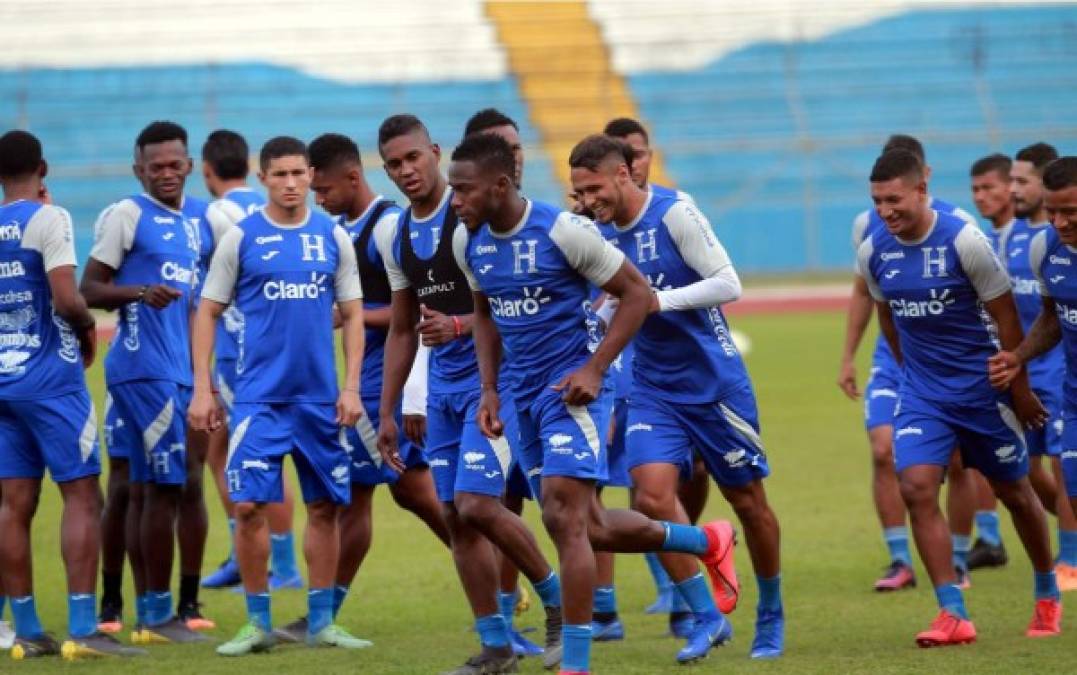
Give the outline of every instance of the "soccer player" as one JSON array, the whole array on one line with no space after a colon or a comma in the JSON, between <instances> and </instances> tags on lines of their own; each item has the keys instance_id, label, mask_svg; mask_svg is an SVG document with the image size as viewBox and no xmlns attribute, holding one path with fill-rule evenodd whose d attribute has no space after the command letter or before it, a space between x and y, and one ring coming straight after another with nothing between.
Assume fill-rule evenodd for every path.
<instances>
[{"instance_id":1,"label":"soccer player","mask_svg":"<svg viewBox=\"0 0 1077 675\"><path fill-rule=\"evenodd\" d=\"M653 518L687 524L688 516L674 495L679 480L692 468L694 448L742 523L760 591L752 658L780 657L784 644L784 616L780 592L779 522L768 505L762 481L770 472L759 434L757 407L748 374L730 336L720 305L738 298L742 287L731 263L705 217L689 202L641 189L630 177L631 148L607 135L595 135L581 141L570 154L573 188L597 218L604 235L645 275L653 291L652 313L635 338L634 377L625 423L627 464L634 487L634 507ZM662 564L673 579L681 579L696 566L688 557L662 554ZM719 609L727 613L735 607L738 588L734 579L727 578L719 595Z\"/></svg>"},{"instance_id":2,"label":"soccer player","mask_svg":"<svg viewBox=\"0 0 1077 675\"><path fill-rule=\"evenodd\" d=\"M874 583L875 591L886 592L915 586L910 550L905 508L894 469L893 450L893 421L902 375L884 336L880 333L873 352L871 374L864 393L865 424L872 453L873 469L873 498L891 561L883 576ZM970 548L976 496L976 484L971 474L963 470L956 459L949 472L948 512L953 538L954 561L962 587L969 587L966 557ZM857 271L848 310L846 333L837 385L853 401L862 395L857 386L855 360L856 352L871 319L873 302L866 283ZM886 227L876 210L870 209L858 215L853 221L852 238L854 252L871 233ZM926 164L923 146L916 138L902 134L893 134L884 145L883 152L900 149L910 152L924 164L925 180L930 180L930 167ZM932 209L955 215L970 224L976 225L975 219L963 210L936 198L928 197Z\"/></svg>"},{"instance_id":3,"label":"soccer player","mask_svg":"<svg viewBox=\"0 0 1077 675\"><path fill-rule=\"evenodd\" d=\"M249 169L249 148L245 139L234 131L219 129L210 133L202 147L202 175L208 191L215 197L206 210L201 230L202 254L200 261L200 278L204 279L212 252L223 235L229 228L264 206L265 198L247 184ZM302 588L303 581L296 565L294 536L292 530L294 506L294 491L290 482L284 481L284 502L268 504L265 508L270 530L272 564L269 584L272 591L281 588ZM231 305L218 324L215 345L215 381L220 400L226 413L230 411L234 394L237 359L239 355L237 336L241 335L243 316ZM220 499L228 518L230 538L234 538L235 523L234 506L229 498L224 472L227 450L227 427L223 425L210 434L207 458ZM240 578L233 547L228 557L217 570L202 581L202 587L219 588L239 585Z\"/></svg>"},{"instance_id":4,"label":"soccer player","mask_svg":"<svg viewBox=\"0 0 1077 675\"><path fill-rule=\"evenodd\" d=\"M232 302L244 318L242 367L238 367L226 475L237 520L235 547L245 591L249 621L232 640L216 648L219 655L236 656L267 650L274 645L268 582L269 536L264 504L282 500L282 459L290 453L296 466L308 514L305 548L310 577L307 642L313 646L366 647L371 643L352 637L332 623L333 583L339 556L338 514L348 501L349 461L339 440L341 427L354 425L362 413L358 390L363 346L361 288L349 235L325 215L312 212L306 204L311 180L306 145L292 137L276 137L266 142L260 153L260 179L267 192L268 204L227 231L218 244L194 322L192 346L196 384L190 410L191 426L204 431L220 426L222 414L212 390L211 363L217 321ZM334 302L342 318L346 384L338 393L332 322Z\"/></svg>"},{"instance_id":5,"label":"soccer player","mask_svg":"<svg viewBox=\"0 0 1077 675\"><path fill-rule=\"evenodd\" d=\"M93 655L133 656L144 651L123 647L114 639L97 631L95 617L95 584L99 550L100 466L95 413L82 371L94 361L96 345L95 322L75 284L76 259L71 218L65 209L40 202L47 166L39 140L26 131L9 131L0 137L0 187L4 193L0 209L0 399L0 529L4 533L0 547L0 571L6 596L10 599L15 628L12 656L17 660L62 653L70 659ZM31 561L31 528L46 467L59 488L63 502L61 545L67 576L69 640L61 647L41 626L33 593Z\"/></svg>"},{"instance_id":6,"label":"soccer player","mask_svg":"<svg viewBox=\"0 0 1077 675\"><path fill-rule=\"evenodd\" d=\"M491 542L515 563L533 585L546 610L546 667L554 667L560 659L561 598L559 578L545 559L526 524L500 502L517 432L511 429L503 438L487 439L479 430L476 417L480 396L479 377L471 335L472 298L454 258L450 241L459 221L450 204L451 192L437 165L441 150L432 142L423 123L411 114L388 117L379 128L379 148L387 174L411 203L396 222L387 221L373 233L392 288L390 328L386 340L377 445L385 461L399 472L406 468L397 442L398 430L395 415L419 336L430 349L426 454L450 532L454 561L474 616L483 650L452 673L456 674L512 672L517 666L510 635L497 598L497 561ZM506 418L511 410L511 398L506 396Z\"/></svg>"},{"instance_id":7,"label":"soccer player","mask_svg":"<svg viewBox=\"0 0 1077 675\"><path fill-rule=\"evenodd\" d=\"M129 456L130 494L127 515L126 550L131 561L136 591L137 624L131 639L136 642L192 642L204 639L172 613L170 584L174 552L176 519L187 470L186 412L191 382L189 327L192 291L198 260L198 234L182 210L184 181L191 169L186 130L172 122L156 121L144 128L136 140L134 172L146 192L117 202L103 214L80 288L90 307L121 311L116 334L105 361L105 379L117 418L124 420L123 428L113 428L110 455Z\"/></svg>"},{"instance_id":8,"label":"soccer player","mask_svg":"<svg viewBox=\"0 0 1077 675\"><path fill-rule=\"evenodd\" d=\"M1061 466L1062 402L1062 387L1065 359L1061 346L1027 363L1026 368L1033 391L1048 410L1050 417L1044 428L1026 433L1031 458L1029 478L1047 510L1057 515L1060 547L1056 569L1060 589L1064 591L1077 589L1077 519L1069 508ZM1059 157L1055 148L1045 143L1036 143L1018 151L1011 171L1011 185L1017 219L1012 226L1000 239L1000 255L1012 278L1015 299L1024 329L1028 331L1042 308L1039 285L1029 258L1029 242L1035 235L1049 227L1044 197L1043 172L1048 164ZM1054 475L1044 469L1040 459L1046 455Z\"/></svg>"},{"instance_id":9,"label":"soccer player","mask_svg":"<svg viewBox=\"0 0 1077 675\"><path fill-rule=\"evenodd\" d=\"M1059 634L1061 609L1043 508L1028 480L1028 455L1020 425L1042 426L1047 416L1022 373L1004 393L991 388L985 363L999 348L1013 350L1023 336L1008 277L985 236L976 225L930 208L924 167L918 156L905 150L893 150L877 158L870 177L872 199L886 229L872 229L858 249L858 265L876 303L881 327L904 374L899 391L899 407L894 420L894 456L902 496L907 507L920 554L934 587L940 610L930 627L916 636L918 646L929 647L969 643L976 639L976 630L967 613L953 564L950 539L938 503L938 491L955 446L959 446L963 465L980 469L1010 512L1033 566L1036 608L1028 636Z\"/></svg>"},{"instance_id":10,"label":"soccer player","mask_svg":"<svg viewBox=\"0 0 1077 675\"><path fill-rule=\"evenodd\" d=\"M552 205L525 200L514 187L512 151L503 138L490 134L469 135L454 151L450 171L453 207L467 226L456 231L453 242L454 255L473 291L476 352L481 374L480 428L491 440L506 432L499 396L500 355L507 353L506 371L513 384L521 436L520 458L526 470L541 475L540 494L544 523L557 548L564 580L563 675L589 672L595 566L593 548L625 552L660 550L695 553L704 559L711 575L731 572L733 534L728 522L709 523L702 528L652 520L631 510L606 511L597 503L595 484L607 476L598 422L602 415L598 397L606 369L641 324L652 301L645 279L587 221ZM703 575L693 570L677 580L696 611L697 630L676 657L682 662L694 661L730 636L729 624L718 612ZM592 284L622 301L596 351L589 351L586 304Z\"/></svg>"}]
</instances>

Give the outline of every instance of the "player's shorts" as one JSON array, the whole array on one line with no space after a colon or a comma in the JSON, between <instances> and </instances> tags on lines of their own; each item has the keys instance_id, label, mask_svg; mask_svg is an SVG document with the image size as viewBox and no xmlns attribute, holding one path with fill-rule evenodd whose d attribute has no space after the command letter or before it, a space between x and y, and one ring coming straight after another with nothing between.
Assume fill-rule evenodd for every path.
<instances>
[{"instance_id":1,"label":"player's shorts","mask_svg":"<svg viewBox=\"0 0 1077 675\"><path fill-rule=\"evenodd\" d=\"M1030 456L1059 456L1062 451L1062 430L1063 426L1062 405L1062 396L1060 391L1055 391L1035 389L1035 393L1048 412L1048 422L1040 429L1026 429L1024 435Z\"/></svg>"},{"instance_id":2,"label":"player's shorts","mask_svg":"<svg viewBox=\"0 0 1077 675\"><path fill-rule=\"evenodd\" d=\"M715 481L722 487L740 487L770 475L769 466L761 439L756 401L751 385L745 385L715 403L699 404L673 403L654 398L645 401L631 400L628 406L626 425L626 449L628 470L649 463L673 464L680 468L682 479L690 479L694 460L693 448L697 452Z\"/></svg>"},{"instance_id":3,"label":"player's shorts","mask_svg":"<svg viewBox=\"0 0 1077 675\"><path fill-rule=\"evenodd\" d=\"M104 406L103 439L106 450L111 459L129 461L131 448L140 448L141 440L137 434L132 434L130 428L119 415L110 391L106 391Z\"/></svg>"},{"instance_id":4,"label":"player's shorts","mask_svg":"<svg viewBox=\"0 0 1077 675\"><path fill-rule=\"evenodd\" d=\"M130 482L181 485L186 482L186 444L187 412L191 397L191 387L165 380L141 380L116 384L109 387L116 415L123 420L122 432L114 426L111 433L115 448L126 448L128 453Z\"/></svg>"},{"instance_id":5,"label":"player's shorts","mask_svg":"<svg viewBox=\"0 0 1077 675\"><path fill-rule=\"evenodd\" d=\"M502 437L494 440L487 439L480 431L477 419L480 391L461 393L428 395L426 458L432 472L438 497L441 502L452 502L457 492L473 493L500 498L504 492L506 475L511 465L513 454L510 442L518 436L512 396L502 396L500 416L506 428Z\"/></svg>"},{"instance_id":6,"label":"player's shorts","mask_svg":"<svg viewBox=\"0 0 1077 675\"><path fill-rule=\"evenodd\" d=\"M864 390L864 408L865 428L869 431L877 427L893 424L898 398L898 393L900 385L900 374L892 369L873 366L871 375Z\"/></svg>"},{"instance_id":7,"label":"player's shorts","mask_svg":"<svg viewBox=\"0 0 1077 675\"><path fill-rule=\"evenodd\" d=\"M20 478L41 479L46 467L54 481L62 483L100 474L100 461L96 414L89 393L84 390L41 399L0 401L0 479Z\"/></svg>"},{"instance_id":8,"label":"player's shorts","mask_svg":"<svg viewBox=\"0 0 1077 675\"><path fill-rule=\"evenodd\" d=\"M603 486L616 487L631 487L631 481L628 471L626 446L625 445L625 431L627 427L628 398L619 398L614 400L611 413L612 423L612 432L608 448L607 459L608 479L603 482Z\"/></svg>"},{"instance_id":9,"label":"player's shorts","mask_svg":"<svg viewBox=\"0 0 1077 675\"><path fill-rule=\"evenodd\" d=\"M237 373L236 370L237 359L221 359L217 358L215 365L215 372L214 379L218 392L218 398L226 414L230 415L234 404L234 396Z\"/></svg>"},{"instance_id":10,"label":"player's shorts","mask_svg":"<svg viewBox=\"0 0 1077 675\"><path fill-rule=\"evenodd\" d=\"M228 458L225 469L226 482L232 502L283 502L282 464L285 456L291 453L305 503L328 501L338 504L349 504L351 475L348 455L341 443L342 430L336 421L336 406L331 403L246 403L236 402L230 422L230 437Z\"/></svg>"},{"instance_id":11,"label":"player's shorts","mask_svg":"<svg viewBox=\"0 0 1077 675\"><path fill-rule=\"evenodd\" d=\"M353 427L343 429L342 443L350 458L351 474L350 480L352 484L371 486L397 483L400 475L391 466L384 464L377 447L377 440L380 398L363 398L364 414ZM426 466L427 462L421 448L410 442L402 432L402 416L399 407L395 416L398 428L401 428L399 436L399 451L402 461L407 469Z\"/></svg>"},{"instance_id":12,"label":"player's shorts","mask_svg":"<svg viewBox=\"0 0 1077 675\"><path fill-rule=\"evenodd\" d=\"M1015 481L1027 475L1029 465L1028 454L1020 423L1012 409L1009 395L1003 395L975 404L931 401L909 394L902 394L894 425L894 454L896 471L900 472L909 467L920 465L948 466L955 447L959 448L963 466L977 469L988 479L1001 481Z\"/></svg>"},{"instance_id":13,"label":"player's shorts","mask_svg":"<svg viewBox=\"0 0 1077 675\"><path fill-rule=\"evenodd\" d=\"M608 479L604 447L602 402L597 400L585 406L569 406L561 398L561 393L546 388L527 405L519 407L518 414L520 433L520 461L527 474L536 498L541 499L541 477L561 476L594 481L600 484Z\"/></svg>"}]
</instances>

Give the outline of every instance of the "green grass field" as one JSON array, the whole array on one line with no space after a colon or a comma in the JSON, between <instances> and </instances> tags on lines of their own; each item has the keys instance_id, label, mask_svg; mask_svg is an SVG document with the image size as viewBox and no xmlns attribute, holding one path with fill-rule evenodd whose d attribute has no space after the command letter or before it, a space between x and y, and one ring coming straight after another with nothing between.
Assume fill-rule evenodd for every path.
<instances>
[{"instance_id":1,"label":"green grass field","mask_svg":"<svg viewBox=\"0 0 1077 675\"><path fill-rule=\"evenodd\" d=\"M967 600L981 638L975 646L939 650L918 650L912 637L935 616L935 601L924 571L918 567L920 588L892 595L875 595L870 586L888 560L869 496L869 459L859 405L848 402L833 384L843 324L842 314L741 317L733 323L754 341L749 363L760 401L764 436L774 474L766 485L782 525L785 608L787 616L786 656L776 662L756 663L747 658L753 627L756 590L744 547L736 555L745 592L733 617L735 641L693 668L705 671L776 673L1074 672L1074 636L1034 641L1022 636L1032 609L1030 568L1008 523L1003 533L1012 555L1008 568L976 573ZM0 671L115 673L125 672L178 673L252 672L369 673L434 673L461 663L478 644L469 629L470 616L447 553L415 518L397 509L383 489L376 502L374 545L338 620L356 634L374 640L376 647L358 653L290 647L232 662L215 655L212 646L154 648L149 659L70 664L55 660L19 663L0 660ZM592 661L596 672L648 674L675 670L674 655L680 643L665 636L665 619L642 614L654 591L641 558L623 555L618 562L618 598L629 638L622 643L595 645ZM47 486L35 530L35 566L38 603L46 627L60 635L65 629L65 593L58 546L58 492ZM206 613L220 625L213 637L226 640L245 619L242 595L219 591L202 593ZM213 520L205 564L207 573L227 553L226 527L215 499L209 504ZM305 611L305 593L291 591L274 596L274 620L281 624ZM714 490L706 517L729 517L730 512ZM516 622L518 626L541 626L542 610L535 607ZM96 365L91 377L96 402L103 401L100 365ZM523 662L521 673L543 673L539 661ZM624 505L624 491L613 491L607 502ZM541 529L534 507L526 515L537 531ZM556 558L544 534L540 539L552 561ZM133 598L127 586L128 621L133 611Z\"/></svg>"}]
</instances>

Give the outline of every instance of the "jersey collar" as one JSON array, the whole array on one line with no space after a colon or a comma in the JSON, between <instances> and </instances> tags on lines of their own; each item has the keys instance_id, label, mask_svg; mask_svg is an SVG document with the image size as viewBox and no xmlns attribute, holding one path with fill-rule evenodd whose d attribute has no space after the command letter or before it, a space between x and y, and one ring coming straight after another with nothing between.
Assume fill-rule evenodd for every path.
<instances>
[{"instance_id":1,"label":"jersey collar","mask_svg":"<svg viewBox=\"0 0 1077 675\"><path fill-rule=\"evenodd\" d=\"M638 212L631 222L623 226L613 223L614 228L617 232L621 233L629 231L638 224L649 209L653 196L653 191L648 187L645 200Z\"/></svg>"},{"instance_id":2,"label":"jersey collar","mask_svg":"<svg viewBox=\"0 0 1077 675\"><path fill-rule=\"evenodd\" d=\"M908 240L895 236L895 238L900 244L908 246L913 246L921 244L929 238L933 234L938 222L939 213L933 210L933 220L931 225L925 234L921 237L915 240Z\"/></svg>"},{"instance_id":3,"label":"jersey collar","mask_svg":"<svg viewBox=\"0 0 1077 675\"><path fill-rule=\"evenodd\" d=\"M530 217L532 209L532 201L525 199L526 206L521 218L515 226L509 231L501 233L496 232L487 225L487 228L492 236L496 238L505 239L509 238L517 234L526 224Z\"/></svg>"},{"instance_id":4,"label":"jersey collar","mask_svg":"<svg viewBox=\"0 0 1077 675\"><path fill-rule=\"evenodd\" d=\"M439 203L435 210L428 216L424 218L415 217L413 211L412 214L411 221L414 223L427 223L433 220L438 214L442 213L444 208L451 198L452 188L447 186Z\"/></svg>"}]
</instances>

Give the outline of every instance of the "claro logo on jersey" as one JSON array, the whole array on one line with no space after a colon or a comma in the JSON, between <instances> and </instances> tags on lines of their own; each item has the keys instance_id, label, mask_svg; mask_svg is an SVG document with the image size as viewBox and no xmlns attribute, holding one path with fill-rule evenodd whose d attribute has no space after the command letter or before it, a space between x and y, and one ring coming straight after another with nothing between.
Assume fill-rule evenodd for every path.
<instances>
[{"instance_id":1,"label":"claro logo on jersey","mask_svg":"<svg viewBox=\"0 0 1077 675\"><path fill-rule=\"evenodd\" d=\"M26 274L23 264L19 261L4 261L0 263L0 278L22 277Z\"/></svg>"},{"instance_id":2,"label":"claro logo on jersey","mask_svg":"<svg viewBox=\"0 0 1077 675\"><path fill-rule=\"evenodd\" d=\"M311 272L311 281L304 283L292 282L281 280L266 281L263 287L263 296L270 301L288 300L318 299L322 293L326 293L329 289L326 285L327 275Z\"/></svg>"},{"instance_id":3,"label":"claro logo on jersey","mask_svg":"<svg viewBox=\"0 0 1077 675\"><path fill-rule=\"evenodd\" d=\"M888 302L894 316L898 317L913 318L932 316L938 316L944 313L946 307L954 303L955 299L950 296L950 289L946 289L940 292L935 289L930 289L930 299L922 300L907 300L903 298L893 299Z\"/></svg>"},{"instance_id":4,"label":"claro logo on jersey","mask_svg":"<svg viewBox=\"0 0 1077 675\"><path fill-rule=\"evenodd\" d=\"M525 316L534 316L540 311L541 306L551 301L551 297L543 295L541 287L533 290L527 287L523 288L524 297L507 299L494 296L488 298L492 312L496 317L511 318Z\"/></svg>"},{"instance_id":5,"label":"claro logo on jersey","mask_svg":"<svg viewBox=\"0 0 1077 675\"><path fill-rule=\"evenodd\" d=\"M160 273L162 278L167 281L172 281L183 284L191 284L194 277L194 270L183 266L174 262L170 261L162 264Z\"/></svg>"},{"instance_id":6,"label":"claro logo on jersey","mask_svg":"<svg viewBox=\"0 0 1077 675\"><path fill-rule=\"evenodd\" d=\"M1060 320L1073 326L1077 326L1077 308L1072 307L1056 301L1056 312Z\"/></svg>"}]
</instances>

